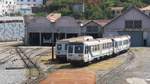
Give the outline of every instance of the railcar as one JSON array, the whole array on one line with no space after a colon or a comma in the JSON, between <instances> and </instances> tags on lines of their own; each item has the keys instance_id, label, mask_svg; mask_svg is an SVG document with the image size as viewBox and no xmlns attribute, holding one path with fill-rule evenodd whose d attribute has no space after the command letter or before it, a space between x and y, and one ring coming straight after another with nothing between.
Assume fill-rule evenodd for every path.
<instances>
[{"instance_id":1,"label":"railcar","mask_svg":"<svg viewBox=\"0 0 150 84\"><path fill-rule=\"evenodd\" d=\"M102 56L109 56L113 54L113 42L111 38L97 38L99 39L95 39L99 41L101 48L101 50L100 51Z\"/></svg>"},{"instance_id":2,"label":"railcar","mask_svg":"<svg viewBox=\"0 0 150 84\"><path fill-rule=\"evenodd\" d=\"M101 38L90 40L86 40L78 41L70 42L68 43L68 47L67 60L73 65L79 65L87 63L92 61L96 59L101 59L99 58L113 56L113 54L116 54L122 51L129 49L130 45L130 36L116 36L118 37L105 38Z\"/></svg>"},{"instance_id":3,"label":"railcar","mask_svg":"<svg viewBox=\"0 0 150 84\"><path fill-rule=\"evenodd\" d=\"M114 47L114 54L117 54L123 51L125 51L129 49L130 45L130 41L131 37L127 35L123 35L125 36L117 36L112 38Z\"/></svg>"},{"instance_id":4,"label":"railcar","mask_svg":"<svg viewBox=\"0 0 150 84\"><path fill-rule=\"evenodd\" d=\"M70 63L74 65L78 64L82 64L93 61L93 60L98 59L99 59L105 56L109 56L112 55L113 51L113 46L112 39L98 38L100 39L96 39L88 41L82 41L70 42L68 45L68 53L67 58Z\"/></svg>"},{"instance_id":5,"label":"railcar","mask_svg":"<svg viewBox=\"0 0 150 84\"><path fill-rule=\"evenodd\" d=\"M71 42L79 40L91 40L94 38L91 36L81 36L77 37L71 38L59 40L56 42L55 50L56 60L61 61L67 61L67 57L66 59L67 53L67 47L69 42Z\"/></svg>"}]
</instances>

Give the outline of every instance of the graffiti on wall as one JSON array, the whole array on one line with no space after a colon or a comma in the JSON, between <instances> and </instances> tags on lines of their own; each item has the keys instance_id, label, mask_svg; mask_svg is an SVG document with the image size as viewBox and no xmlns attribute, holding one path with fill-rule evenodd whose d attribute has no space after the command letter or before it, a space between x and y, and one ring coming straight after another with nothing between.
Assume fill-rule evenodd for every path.
<instances>
[{"instance_id":1,"label":"graffiti on wall","mask_svg":"<svg viewBox=\"0 0 150 84\"><path fill-rule=\"evenodd\" d=\"M0 41L10 41L19 40L23 40L24 36L25 28L23 21L17 22L19 21L16 21L12 22L4 22L0 23Z\"/></svg>"}]
</instances>

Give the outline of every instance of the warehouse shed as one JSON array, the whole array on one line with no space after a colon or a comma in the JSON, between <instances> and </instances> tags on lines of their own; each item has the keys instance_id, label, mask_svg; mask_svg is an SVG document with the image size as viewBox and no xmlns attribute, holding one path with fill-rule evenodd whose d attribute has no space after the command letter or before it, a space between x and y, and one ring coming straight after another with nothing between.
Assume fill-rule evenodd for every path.
<instances>
[{"instance_id":1,"label":"warehouse shed","mask_svg":"<svg viewBox=\"0 0 150 84\"><path fill-rule=\"evenodd\" d=\"M130 35L131 37L131 46L145 46L143 45L147 46L150 45L150 41L149 39L150 37L148 35L150 34L148 33L150 29L150 17L146 15L137 8L135 7L131 7L129 8L119 16L115 18L110 22L106 25L104 27L104 31L103 36L105 37L109 36L122 35Z\"/></svg>"},{"instance_id":2,"label":"warehouse shed","mask_svg":"<svg viewBox=\"0 0 150 84\"><path fill-rule=\"evenodd\" d=\"M29 16L31 17L26 17L26 30L25 41L26 45L38 46L39 45L51 45L52 41L52 37L54 36L52 36L55 31L55 29L53 25L53 23L52 23L49 21L48 21L46 17L35 17Z\"/></svg>"},{"instance_id":3,"label":"warehouse shed","mask_svg":"<svg viewBox=\"0 0 150 84\"><path fill-rule=\"evenodd\" d=\"M97 21L91 20L88 21L80 23L82 24L81 27L81 34L84 35L89 35L94 37L95 38L101 38L102 36L103 30L101 24L100 25Z\"/></svg>"},{"instance_id":4,"label":"warehouse shed","mask_svg":"<svg viewBox=\"0 0 150 84\"><path fill-rule=\"evenodd\" d=\"M25 17L26 23L26 28L25 43L26 45L37 46L49 46L53 44L51 43L55 43L57 40L67 38L79 36L81 32L81 30L80 26L73 17L65 16L64 16L60 18L55 22L51 22L45 17L37 17L31 16L29 17Z\"/></svg>"},{"instance_id":5,"label":"warehouse shed","mask_svg":"<svg viewBox=\"0 0 150 84\"><path fill-rule=\"evenodd\" d=\"M80 23L79 25L76 20L72 17L68 16L64 16L59 19L58 20L57 22L56 20L55 27L56 31L59 35L58 36L59 39L66 38L75 37L80 35L81 33Z\"/></svg>"}]
</instances>

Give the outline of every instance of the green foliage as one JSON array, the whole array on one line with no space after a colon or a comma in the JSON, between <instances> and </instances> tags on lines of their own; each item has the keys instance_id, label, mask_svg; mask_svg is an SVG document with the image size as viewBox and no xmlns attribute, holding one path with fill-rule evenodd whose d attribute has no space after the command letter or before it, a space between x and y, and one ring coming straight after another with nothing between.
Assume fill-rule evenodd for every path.
<instances>
[{"instance_id":1,"label":"green foliage","mask_svg":"<svg viewBox=\"0 0 150 84\"><path fill-rule=\"evenodd\" d=\"M146 4L150 4L150 0L100 0L100 2L98 3L93 4L89 3L88 4L88 0L84 0L85 2L85 10L84 14L83 12L74 12L71 8L72 4L75 3L80 3L83 1L81 0L53 0L53 3L46 8L48 12L58 12L62 13L62 15L74 16L75 18L80 19L106 19L112 18L111 12L110 11L110 7L117 6L122 6L126 8L130 6L134 6L141 7Z\"/></svg>"},{"instance_id":2,"label":"green foliage","mask_svg":"<svg viewBox=\"0 0 150 84\"><path fill-rule=\"evenodd\" d=\"M35 13L34 16L46 16L46 13L42 12L38 12L40 13Z\"/></svg>"}]
</instances>

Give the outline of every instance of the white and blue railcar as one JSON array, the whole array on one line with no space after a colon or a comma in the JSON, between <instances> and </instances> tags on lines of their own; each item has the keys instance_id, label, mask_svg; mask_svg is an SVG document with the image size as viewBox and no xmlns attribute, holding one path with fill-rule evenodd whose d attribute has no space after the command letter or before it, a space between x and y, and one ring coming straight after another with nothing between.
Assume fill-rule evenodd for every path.
<instances>
[{"instance_id":1,"label":"white and blue railcar","mask_svg":"<svg viewBox=\"0 0 150 84\"><path fill-rule=\"evenodd\" d=\"M130 41L131 37L127 35L123 35L125 36L119 36L112 38L113 40L114 45L113 43L114 47L114 54L117 54L123 51L125 51L129 49L130 45Z\"/></svg>"},{"instance_id":2,"label":"white and blue railcar","mask_svg":"<svg viewBox=\"0 0 150 84\"><path fill-rule=\"evenodd\" d=\"M101 48L101 50L100 51L102 56L109 56L113 54L113 42L111 38L98 38L100 39L95 39L99 41Z\"/></svg>"},{"instance_id":3,"label":"white and blue railcar","mask_svg":"<svg viewBox=\"0 0 150 84\"><path fill-rule=\"evenodd\" d=\"M113 54L117 54L125 50L128 50L130 46L130 36L116 36L118 37L106 38L101 38L90 40L85 40L79 41L69 42L68 46L68 50L67 59L72 65L84 64L85 63L90 62L96 59L101 59L102 57L106 57L113 56Z\"/></svg>"},{"instance_id":4,"label":"white and blue railcar","mask_svg":"<svg viewBox=\"0 0 150 84\"><path fill-rule=\"evenodd\" d=\"M73 42L79 40L91 40L94 38L91 36L81 36L77 37L71 38L59 40L56 42L55 51L56 59L59 61L67 61L67 47L69 42Z\"/></svg>"},{"instance_id":5,"label":"white and blue railcar","mask_svg":"<svg viewBox=\"0 0 150 84\"><path fill-rule=\"evenodd\" d=\"M87 41L82 41L70 42L68 46L68 53L67 58L70 63L73 64L80 63L78 64L82 63L81 64L85 63L90 62L96 59L99 59L105 56L109 56L112 55L113 51L113 46L112 39L108 39L100 38L102 39L98 39Z\"/></svg>"}]
</instances>

